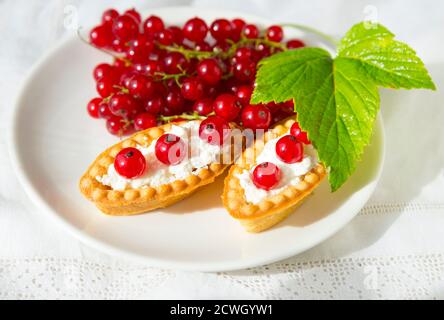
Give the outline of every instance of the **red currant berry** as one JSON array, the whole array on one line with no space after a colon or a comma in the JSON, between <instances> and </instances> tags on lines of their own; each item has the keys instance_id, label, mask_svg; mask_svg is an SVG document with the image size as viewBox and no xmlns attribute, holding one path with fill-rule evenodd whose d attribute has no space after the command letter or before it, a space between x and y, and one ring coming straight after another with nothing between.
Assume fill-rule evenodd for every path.
<instances>
[{"instance_id":1,"label":"red currant berry","mask_svg":"<svg viewBox=\"0 0 444 320\"><path fill-rule=\"evenodd\" d=\"M115 68L122 69L127 67L127 62L123 59L122 59L115 57L113 63L113 65Z\"/></svg>"},{"instance_id":2,"label":"red currant berry","mask_svg":"<svg viewBox=\"0 0 444 320\"><path fill-rule=\"evenodd\" d=\"M214 98L218 95L220 94L221 88L222 87L215 85L217 86L206 86L206 96L209 98Z\"/></svg>"},{"instance_id":3,"label":"red currant berry","mask_svg":"<svg viewBox=\"0 0 444 320\"><path fill-rule=\"evenodd\" d=\"M231 38L233 30L233 26L231 22L225 19L217 19L211 24L210 28L210 32L214 39L218 40L217 41L221 40L225 40Z\"/></svg>"},{"instance_id":4,"label":"red currant berry","mask_svg":"<svg viewBox=\"0 0 444 320\"><path fill-rule=\"evenodd\" d=\"M199 129L199 137L210 144L215 145L222 145L225 140L228 136L230 132L230 127L228 121L221 117L217 116L211 116L201 122Z\"/></svg>"},{"instance_id":5,"label":"red currant berry","mask_svg":"<svg viewBox=\"0 0 444 320\"><path fill-rule=\"evenodd\" d=\"M154 50L155 46L155 45L154 41L147 36L142 34L140 35L139 35L133 40L132 40L130 44L133 48L138 49L145 52L150 53Z\"/></svg>"},{"instance_id":6,"label":"red currant berry","mask_svg":"<svg viewBox=\"0 0 444 320\"><path fill-rule=\"evenodd\" d=\"M110 27L105 25L101 25L92 29L89 36L90 36L90 43L97 47L101 48L110 47L112 44L113 36Z\"/></svg>"},{"instance_id":7,"label":"red currant berry","mask_svg":"<svg viewBox=\"0 0 444 320\"><path fill-rule=\"evenodd\" d=\"M144 130L153 127L157 126L157 120L155 115L148 113L139 113L134 119L134 126L137 131Z\"/></svg>"},{"instance_id":8,"label":"red currant berry","mask_svg":"<svg viewBox=\"0 0 444 320\"><path fill-rule=\"evenodd\" d=\"M135 40L131 41L129 46L126 49L126 58L134 62L143 62L147 60L154 49L155 45L153 41L148 39L146 36L139 35Z\"/></svg>"},{"instance_id":9,"label":"red currant berry","mask_svg":"<svg viewBox=\"0 0 444 320\"><path fill-rule=\"evenodd\" d=\"M131 132L131 126L122 117L114 115L111 115L108 119L107 117L106 126L108 131L112 134L118 136L122 136L127 134Z\"/></svg>"},{"instance_id":10,"label":"red currant berry","mask_svg":"<svg viewBox=\"0 0 444 320\"><path fill-rule=\"evenodd\" d=\"M237 49L235 53L236 62L238 62L248 60L248 61L253 59L253 51L251 48L243 47L238 49Z\"/></svg>"},{"instance_id":11,"label":"red currant berry","mask_svg":"<svg viewBox=\"0 0 444 320\"><path fill-rule=\"evenodd\" d=\"M142 175L146 168L146 160L142 153L136 148L128 147L130 148L125 148L120 151L116 156L114 163L114 167L117 173L122 176L128 179L133 179L138 177Z\"/></svg>"},{"instance_id":12,"label":"red currant berry","mask_svg":"<svg viewBox=\"0 0 444 320\"><path fill-rule=\"evenodd\" d=\"M212 51L212 47L207 42L203 41L195 45L195 50L201 52L208 52Z\"/></svg>"},{"instance_id":13,"label":"red currant berry","mask_svg":"<svg viewBox=\"0 0 444 320\"><path fill-rule=\"evenodd\" d=\"M117 38L114 38L110 47L113 51L120 53L122 53L126 51L127 50L127 46L126 46L125 42Z\"/></svg>"},{"instance_id":14,"label":"red currant berry","mask_svg":"<svg viewBox=\"0 0 444 320\"><path fill-rule=\"evenodd\" d=\"M249 105L251 98L253 90L254 89L250 86L245 85L240 87L239 87L236 93L236 95L240 102L244 105Z\"/></svg>"},{"instance_id":15,"label":"red currant berry","mask_svg":"<svg viewBox=\"0 0 444 320\"><path fill-rule=\"evenodd\" d=\"M242 106L238 99L234 95L230 94L222 94L216 98L213 104L213 108L216 114L225 119L229 121L236 119L240 112Z\"/></svg>"},{"instance_id":16,"label":"red currant berry","mask_svg":"<svg viewBox=\"0 0 444 320\"><path fill-rule=\"evenodd\" d=\"M290 49L296 49L300 48L305 47L305 43L303 41L296 39L292 39L287 42L287 48Z\"/></svg>"},{"instance_id":17,"label":"red currant berry","mask_svg":"<svg viewBox=\"0 0 444 320\"><path fill-rule=\"evenodd\" d=\"M279 104L280 109L286 113L290 113L288 114L294 113L294 101L292 100L290 100L283 103Z\"/></svg>"},{"instance_id":18,"label":"red currant berry","mask_svg":"<svg viewBox=\"0 0 444 320\"><path fill-rule=\"evenodd\" d=\"M266 106L262 105L249 105L242 110L241 118L244 127L252 129L268 129L271 123L272 119L271 112Z\"/></svg>"},{"instance_id":19,"label":"red currant berry","mask_svg":"<svg viewBox=\"0 0 444 320\"><path fill-rule=\"evenodd\" d=\"M184 109L184 106L181 106L179 110L178 108L179 111L176 110L165 104L162 108L161 110L161 114L164 116L170 116L177 115L181 114L183 109Z\"/></svg>"},{"instance_id":20,"label":"red currant berry","mask_svg":"<svg viewBox=\"0 0 444 320\"><path fill-rule=\"evenodd\" d=\"M102 24L104 24L112 26L113 23L115 19L119 16L119 12L115 9L111 9L105 10L102 15Z\"/></svg>"},{"instance_id":21,"label":"red currant berry","mask_svg":"<svg viewBox=\"0 0 444 320\"><path fill-rule=\"evenodd\" d=\"M145 71L146 75L154 76L157 74L155 73L163 72L163 65L161 61L152 60L148 60L146 63Z\"/></svg>"},{"instance_id":22,"label":"red currant berry","mask_svg":"<svg viewBox=\"0 0 444 320\"><path fill-rule=\"evenodd\" d=\"M187 64L186 67L185 71L189 74L193 74L196 73L197 66L199 62L199 60L197 59L190 59Z\"/></svg>"},{"instance_id":23,"label":"red currant berry","mask_svg":"<svg viewBox=\"0 0 444 320\"><path fill-rule=\"evenodd\" d=\"M107 10L102 14L102 24L107 25L112 25L114 21L119 15L118 11L112 8Z\"/></svg>"},{"instance_id":24,"label":"red currant berry","mask_svg":"<svg viewBox=\"0 0 444 320\"><path fill-rule=\"evenodd\" d=\"M120 80L123 75L124 74L132 70L125 64L123 66L115 65L111 66L113 67L112 70L111 74L109 76L113 78L115 80L116 84L120 84Z\"/></svg>"},{"instance_id":25,"label":"red currant berry","mask_svg":"<svg viewBox=\"0 0 444 320\"><path fill-rule=\"evenodd\" d=\"M220 66L216 60L214 59L205 59L200 62L197 67L197 72L200 78L206 83L210 85L215 85L221 80L223 72Z\"/></svg>"},{"instance_id":26,"label":"red currant berry","mask_svg":"<svg viewBox=\"0 0 444 320\"><path fill-rule=\"evenodd\" d=\"M165 28L163 20L157 16L152 15L145 20L144 24L144 28L145 34L146 34L150 37L154 38L154 36Z\"/></svg>"},{"instance_id":27,"label":"red currant berry","mask_svg":"<svg viewBox=\"0 0 444 320\"><path fill-rule=\"evenodd\" d=\"M111 111L108 104L109 103L101 102L98 107L98 112L99 118L106 119L110 118L110 117L114 116Z\"/></svg>"},{"instance_id":28,"label":"red currant berry","mask_svg":"<svg viewBox=\"0 0 444 320\"><path fill-rule=\"evenodd\" d=\"M176 165L183 161L187 155L187 147L185 142L179 137L173 134L163 134L157 141L155 147L155 154L158 160L163 163L167 165Z\"/></svg>"},{"instance_id":29,"label":"red currant berry","mask_svg":"<svg viewBox=\"0 0 444 320\"><path fill-rule=\"evenodd\" d=\"M122 15L115 19L112 29L115 36L121 40L124 41L128 41L135 38L138 34L139 30L139 27L136 21L131 17L126 15Z\"/></svg>"},{"instance_id":30,"label":"red currant berry","mask_svg":"<svg viewBox=\"0 0 444 320\"><path fill-rule=\"evenodd\" d=\"M255 52L256 57L256 60L260 60L271 55L271 48L265 44L259 44L256 48L256 54Z\"/></svg>"},{"instance_id":31,"label":"red currant berry","mask_svg":"<svg viewBox=\"0 0 444 320\"><path fill-rule=\"evenodd\" d=\"M127 88L128 88L130 94L137 98L141 99L145 99L152 95L154 91L154 82L153 80L142 75L136 74L138 75L135 75L129 80Z\"/></svg>"},{"instance_id":32,"label":"red currant berry","mask_svg":"<svg viewBox=\"0 0 444 320\"><path fill-rule=\"evenodd\" d=\"M106 63L101 63L94 68L93 72L93 76L96 81L106 77L114 77L113 71L114 73L114 71L112 66Z\"/></svg>"},{"instance_id":33,"label":"red currant berry","mask_svg":"<svg viewBox=\"0 0 444 320\"><path fill-rule=\"evenodd\" d=\"M273 102L270 102L264 105L270 110L270 112L273 114L279 111L281 111L279 106L280 105L276 103L272 101Z\"/></svg>"},{"instance_id":34,"label":"red currant berry","mask_svg":"<svg viewBox=\"0 0 444 320\"><path fill-rule=\"evenodd\" d=\"M184 35L182 29L176 26L171 26L166 29L170 31L171 31L173 36L173 43L181 46L184 40Z\"/></svg>"},{"instance_id":35,"label":"red currant berry","mask_svg":"<svg viewBox=\"0 0 444 320\"><path fill-rule=\"evenodd\" d=\"M93 118L99 118L99 107L102 101L102 98L95 98L91 100L90 100L87 106L87 110L89 115Z\"/></svg>"},{"instance_id":36,"label":"red currant berry","mask_svg":"<svg viewBox=\"0 0 444 320\"><path fill-rule=\"evenodd\" d=\"M155 82L154 85L155 89L154 91L156 96L166 97L167 93L168 95L168 90L164 83L162 82Z\"/></svg>"},{"instance_id":37,"label":"red currant berry","mask_svg":"<svg viewBox=\"0 0 444 320\"><path fill-rule=\"evenodd\" d=\"M145 106L145 110L149 113L156 115L160 113L165 102L163 98L159 96L155 96L155 97L150 98L146 101Z\"/></svg>"},{"instance_id":38,"label":"red currant berry","mask_svg":"<svg viewBox=\"0 0 444 320\"><path fill-rule=\"evenodd\" d=\"M153 60L149 60L144 63L137 63L132 65L132 69L136 72L143 75L149 76L153 76L157 73L162 71L162 67L160 62Z\"/></svg>"},{"instance_id":39,"label":"red currant berry","mask_svg":"<svg viewBox=\"0 0 444 320\"><path fill-rule=\"evenodd\" d=\"M244 26L243 33L244 36L249 39L255 39L259 37L259 30L257 26L252 24L248 24Z\"/></svg>"},{"instance_id":40,"label":"red currant berry","mask_svg":"<svg viewBox=\"0 0 444 320\"><path fill-rule=\"evenodd\" d=\"M244 20L238 18L232 20L233 31L232 32L232 40L237 41L239 41L241 36L242 31L245 25L246 24Z\"/></svg>"},{"instance_id":41,"label":"red currant berry","mask_svg":"<svg viewBox=\"0 0 444 320\"><path fill-rule=\"evenodd\" d=\"M295 122L290 129L290 134L294 136L299 141L307 145L311 143L308 138L307 133L303 131L302 130L299 125L298 122Z\"/></svg>"},{"instance_id":42,"label":"red currant berry","mask_svg":"<svg viewBox=\"0 0 444 320\"><path fill-rule=\"evenodd\" d=\"M202 82L202 81L195 77L190 77L192 78L186 78L182 83L181 90L182 96L186 99L191 101L195 101L201 98L204 94L204 86Z\"/></svg>"},{"instance_id":43,"label":"red currant berry","mask_svg":"<svg viewBox=\"0 0 444 320\"><path fill-rule=\"evenodd\" d=\"M238 62L234 65L233 70L234 77L240 81L244 82L248 81L252 81L255 79L256 71L256 65L254 62L250 61L242 61Z\"/></svg>"},{"instance_id":44,"label":"red currant berry","mask_svg":"<svg viewBox=\"0 0 444 320\"><path fill-rule=\"evenodd\" d=\"M140 24L141 22L141 16L139 12L134 8L128 10L126 10L123 15L131 17L137 24Z\"/></svg>"},{"instance_id":45,"label":"red currant berry","mask_svg":"<svg viewBox=\"0 0 444 320\"><path fill-rule=\"evenodd\" d=\"M231 21L233 26L233 29L238 31L241 32L246 24L246 23L243 19L239 18L236 18Z\"/></svg>"},{"instance_id":46,"label":"red currant berry","mask_svg":"<svg viewBox=\"0 0 444 320\"><path fill-rule=\"evenodd\" d=\"M282 120L286 118L288 118L289 115L286 113L282 111L278 111L274 113L273 114L272 124L274 124L281 121Z\"/></svg>"},{"instance_id":47,"label":"red currant berry","mask_svg":"<svg viewBox=\"0 0 444 320\"><path fill-rule=\"evenodd\" d=\"M177 83L176 79L169 79L162 82L161 82L167 89L168 90L174 91L174 90L178 91L179 89L178 83Z\"/></svg>"},{"instance_id":48,"label":"red currant berry","mask_svg":"<svg viewBox=\"0 0 444 320\"><path fill-rule=\"evenodd\" d=\"M193 112L194 112L201 116L206 116L212 112L213 110L213 102L212 100L208 98L204 98L204 99L197 100L194 104L192 108Z\"/></svg>"},{"instance_id":49,"label":"red currant berry","mask_svg":"<svg viewBox=\"0 0 444 320\"><path fill-rule=\"evenodd\" d=\"M278 166L270 162L265 162L256 166L253 172L253 182L255 186L261 189L267 190L267 191L272 189L277 186L280 180L281 176L281 171Z\"/></svg>"},{"instance_id":50,"label":"red currant berry","mask_svg":"<svg viewBox=\"0 0 444 320\"><path fill-rule=\"evenodd\" d=\"M290 164L295 163L302 161L303 157L303 144L299 141L298 141L296 137L291 135L285 135L278 140L276 144L275 150L277 155L279 159L286 163Z\"/></svg>"},{"instance_id":51,"label":"red currant berry","mask_svg":"<svg viewBox=\"0 0 444 320\"><path fill-rule=\"evenodd\" d=\"M174 35L172 31L167 29L166 29L164 30L163 30L158 33L157 33L156 37L158 41L161 45L169 46L173 44L174 40Z\"/></svg>"},{"instance_id":52,"label":"red currant berry","mask_svg":"<svg viewBox=\"0 0 444 320\"><path fill-rule=\"evenodd\" d=\"M223 82L223 86L225 90L226 91L233 94L236 94L241 84L235 77L232 77Z\"/></svg>"},{"instance_id":53,"label":"red currant berry","mask_svg":"<svg viewBox=\"0 0 444 320\"><path fill-rule=\"evenodd\" d=\"M194 18L189 20L184 24L183 31L184 35L187 39L196 43L198 43L202 42L205 38L207 34L208 30L208 28L205 22L201 19L197 17Z\"/></svg>"},{"instance_id":54,"label":"red currant berry","mask_svg":"<svg viewBox=\"0 0 444 320\"><path fill-rule=\"evenodd\" d=\"M115 115L129 119L132 119L140 110L139 105L135 99L131 95L123 93L118 93L113 95L109 102L109 106L112 113Z\"/></svg>"},{"instance_id":55,"label":"red currant berry","mask_svg":"<svg viewBox=\"0 0 444 320\"><path fill-rule=\"evenodd\" d=\"M281 42L284 36L284 33L282 27L275 25L273 26L271 26L267 29L266 34L267 39L274 42Z\"/></svg>"},{"instance_id":56,"label":"red currant berry","mask_svg":"<svg viewBox=\"0 0 444 320\"><path fill-rule=\"evenodd\" d=\"M224 40L219 40L221 41L217 41L213 48L213 51L218 52L229 52L227 51L231 48L231 44L228 41Z\"/></svg>"},{"instance_id":57,"label":"red currant berry","mask_svg":"<svg viewBox=\"0 0 444 320\"><path fill-rule=\"evenodd\" d=\"M177 74L188 68L189 64L186 58L181 53L177 52L170 52L165 55L164 60L164 68L166 73L173 74Z\"/></svg>"},{"instance_id":58,"label":"red currant berry","mask_svg":"<svg viewBox=\"0 0 444 320\"><path fill-rule=\"evenodd\" d=\"M128 88L131 80L135 75L138 75L138 73L137 73L132 70L128 70L123 73L122 74L120 78L119 84L124 87L127 88Z\"/></svg>"},{"instance_id":59,"label":"red currant berry","mask_svg":"<svg viewBox=\"0 0 444 320\"><path fill-rule=\"evenodd\" d=\"M114 79L110 78L103 78L97 82L96 87L98 93L101 97L105 98L118 91L118 89L114 87L116 85L116 81Z\"/></svg>"},{"instance_id":60,"label":"red currant berry","mask_svg":"<svg viewBox=\"0 0 444 320\"><path fill-rule=\"evenodd\" d=\"M167 116L175 115L178 114L182 113L184 109L185 103L184 99L180 92L176 90L171 90L167 95L165 101L166 99L166 103L162 108L161 113Z\"/></svg>"},{"instance_id":61,"label":"red currant berry","mask_svg":"<svg viewBox=\"0 0 444 320\"><path fill-rule=\"evenodd\" d=\"M161 62L164 58L168 52L167 50L164 50L157 46L153 51L149 58L153 60Z\"/></svg>"}]
</instances>

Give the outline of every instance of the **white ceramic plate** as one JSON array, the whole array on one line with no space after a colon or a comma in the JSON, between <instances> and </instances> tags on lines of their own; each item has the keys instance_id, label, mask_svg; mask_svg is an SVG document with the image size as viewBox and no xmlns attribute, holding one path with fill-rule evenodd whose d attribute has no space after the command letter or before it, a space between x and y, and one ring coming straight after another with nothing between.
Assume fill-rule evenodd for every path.
<instances>
[{"instance_id":1,"label":"white ceramic plate","mask_svg":"<svg viewBox=\"0 0 444 320\"><path fill-rule=\"evenodd\" d=\"M292 256L310 248L330 237L354 217L364 205L374 190L380 174L384 155L383 131L380 118L378 119L371 145L367 149L356 173L338 192L331 194L326 180L316 191L291 217L268 231L258 234L248 234L224 210L220 200L223 178L198 192L191 197L171 207L148 214L131 217L109 217L100 213L93 204L83 198L78 191L78 179L99 153L118 140L106 132L103 122L88 117L85 108L87 101L96 95L94 82L91 75L92 69L97 63L109 60L107 56L81 42L78 38L72 36L48 53L33 69L24 85L15 107L10 144L11 157L20 180L29 196L42 211L85 243L109 253L138 259L154 266L205 271L222 271L246 268L270 263ZM241 13L184 8L163 8L149 12L160 15L169 23L179 24L196 15L211 20L220 17L242 17L249 21L269 25L269 21ZM316 39L304 34L298 34L310 44L329 47Z\"/></svg>"}]
</instances>

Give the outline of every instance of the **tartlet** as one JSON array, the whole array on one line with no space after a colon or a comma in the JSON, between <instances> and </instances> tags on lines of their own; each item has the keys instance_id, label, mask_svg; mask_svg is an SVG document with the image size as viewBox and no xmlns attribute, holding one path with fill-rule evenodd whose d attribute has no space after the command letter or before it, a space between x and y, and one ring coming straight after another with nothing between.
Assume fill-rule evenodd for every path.
<instances>
[{"instance_id":1,"label":"tartlet","mask_svg":"<svg viewBox=\"0 0 444 320\"><path fill-rule=\"evenodd\" d=\"M300 177L300 182L296 185L288 185L279 193L268 198L262 199L259 203L255 204L251 203L246 200L245 193L237 176L245 170L251 170L256 164L256 156L260 154L266 142L270 140L281 136L287 133L296 120L292 119L287 119L277 124L274 128L265 133L262 139L257 139L254 144L245 150L242 155L231 168L224 182L224 191L222 197L224 206L231 216L240 222L246 231L254 233L260 232L270 228L290 215L295 209L317 187L326 174L326 170L322 164L318 163L308 172Z\"/></svg>"},{"instance_id":2,"label":"tartlet","mask_svg":"<svg viewBox=\"0 0 444 320\"><path fill-rule=\"evenodd\" d=\"M97 178L106 174L109 166L114 163L115 156L124 148L139 146L144 147L148 147L151 143L170 130L173 124L169 123L161 126L150 128L146 130L138 132L126 139L112 146L99 155L93 162L80 180L79 187L82 194L91 201L105 214L118 216L133 215L142 213L169 206L189 196L196 190L205 185L212 183L231 163L222 163L216 162L209 164L207 168L200 169L197 174L192 174L184 179L174 181L170 183L154 187L149 186L145 186L138 188L128 188L124 190L114 190L110 187L99 182ZM231 149L230 159L234 160L234 146ZM232 129L236 126L230 125ZM174 124L179 125L184 122Z\"/></svg>"}]
</instances>

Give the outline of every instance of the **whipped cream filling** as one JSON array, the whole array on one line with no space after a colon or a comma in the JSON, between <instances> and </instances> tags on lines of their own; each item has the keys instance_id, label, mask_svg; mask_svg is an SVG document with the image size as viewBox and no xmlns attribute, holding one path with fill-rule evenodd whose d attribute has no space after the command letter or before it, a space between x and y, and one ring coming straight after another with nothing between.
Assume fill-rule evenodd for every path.
<instances>
[{"instance_id":1,"label":"whipped cream filling","mask_svg":"<svg viewBox=\"0 0 444 320\"><path fill-rule=\"evenodd\" d=\"M137 145L136 148L140 150L145 157L147 166L143 175L134 179L128 179L119 175L116 171L113 164L110 165L106 175L96 177L97 181L116 190L124 190L130 188L156 187L162 185L171 183L177 180L182 180L191 175L198 175L203 168L207 168L212 162L221 162L221 154L230 153L231 143L225 143L221 146L217 145L212 145L201 139L198 133L200 121L190 121L179 125L172 125L172 129L167 132L175 135L181 138L190 146L189 150L189 154L182 162L177 165L166 165L159 161L155 154L155 147L157 140L155 140L147 147Z\"/></svg>"},{"instance_id":2,"label":"whipped cream filling","mask_svg":"<svg viewBox=\"0 0 444 320\"><path fill-rule=\"evenodd\" d=\"M290 164L284 162L279 159L275 151L276 143L282 136L267 142L262 151L257 157L256 164L260 164L264 162L270 162L278 166L281 171L281 179L278 185L269 191L256 187L253 181L253 175L254 167L250 170L244 170L239 174L235 175L239 180L241 186L244 190L245 198L249 203L256 204L260 203L263 200L278 194L284 190L287 186L291 185L295 186L301 181L300 177L308 172L317 165L317 160L316 152L312 146L304 146L304 156L301 162Z\"/></svg>"}]
</instances>

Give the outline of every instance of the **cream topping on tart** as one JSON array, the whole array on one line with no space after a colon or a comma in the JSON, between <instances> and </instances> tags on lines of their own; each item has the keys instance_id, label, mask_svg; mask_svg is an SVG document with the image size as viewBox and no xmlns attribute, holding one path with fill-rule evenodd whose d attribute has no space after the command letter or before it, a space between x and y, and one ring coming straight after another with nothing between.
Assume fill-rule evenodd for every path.
<instances>
[{"instance_id":1,"label":"cream topping on tart","mask_svg":"<svg viewBox=\"0 0 444 320\"><path fill-rule=\"evenodd\" d=\"M182 180L191 175L198 175L201 169L206 168L212 163L221 163L221 154L230 154L231 143L226 142L222 146L210 144L199 137L199 129L200 121L189 121L189 122L173 125L167 133L173 134L181 138L190 146L189 151L189 155L177 165L166 165L159 161L156 156L155 151L156 140L152 141L148 147L137 145L136 147L145 156L147 169L141 176L133 179L128 179L118 174L115 169L113 164L109 165L107 174L96 177L97 181L116 190L124 190L130 188L155 187L171 183L177 180ZM233 134L237 134L237 130L231 130Z\"/></svg>"},{"instance_id":2,"label":"cream topping on tart","mask_svg":"<svg viewBox=\"0 0 444 320\"><path fill-rule=\"evenodd\" d=\"M277 186L269 190L265 190L257 187L253 181L253 175L254 167L249 170L244 170L240 173L235 175L239 180L241 186L244 190L245 199L250 203L257 204L263 200L278 194L284 190L287 186L291 185L295 186L301 181L301 177L315 167L317 163L317 157L314 148L310 145L304 145L304 156L302 161L290 164L284 162L279 159L275 151L277 141L284 136L280 136L267 142L262 151L256 158L256 164L268 162L272 163L278 166L281 172L281 177Z\"/></svg>"}]
</instances>

